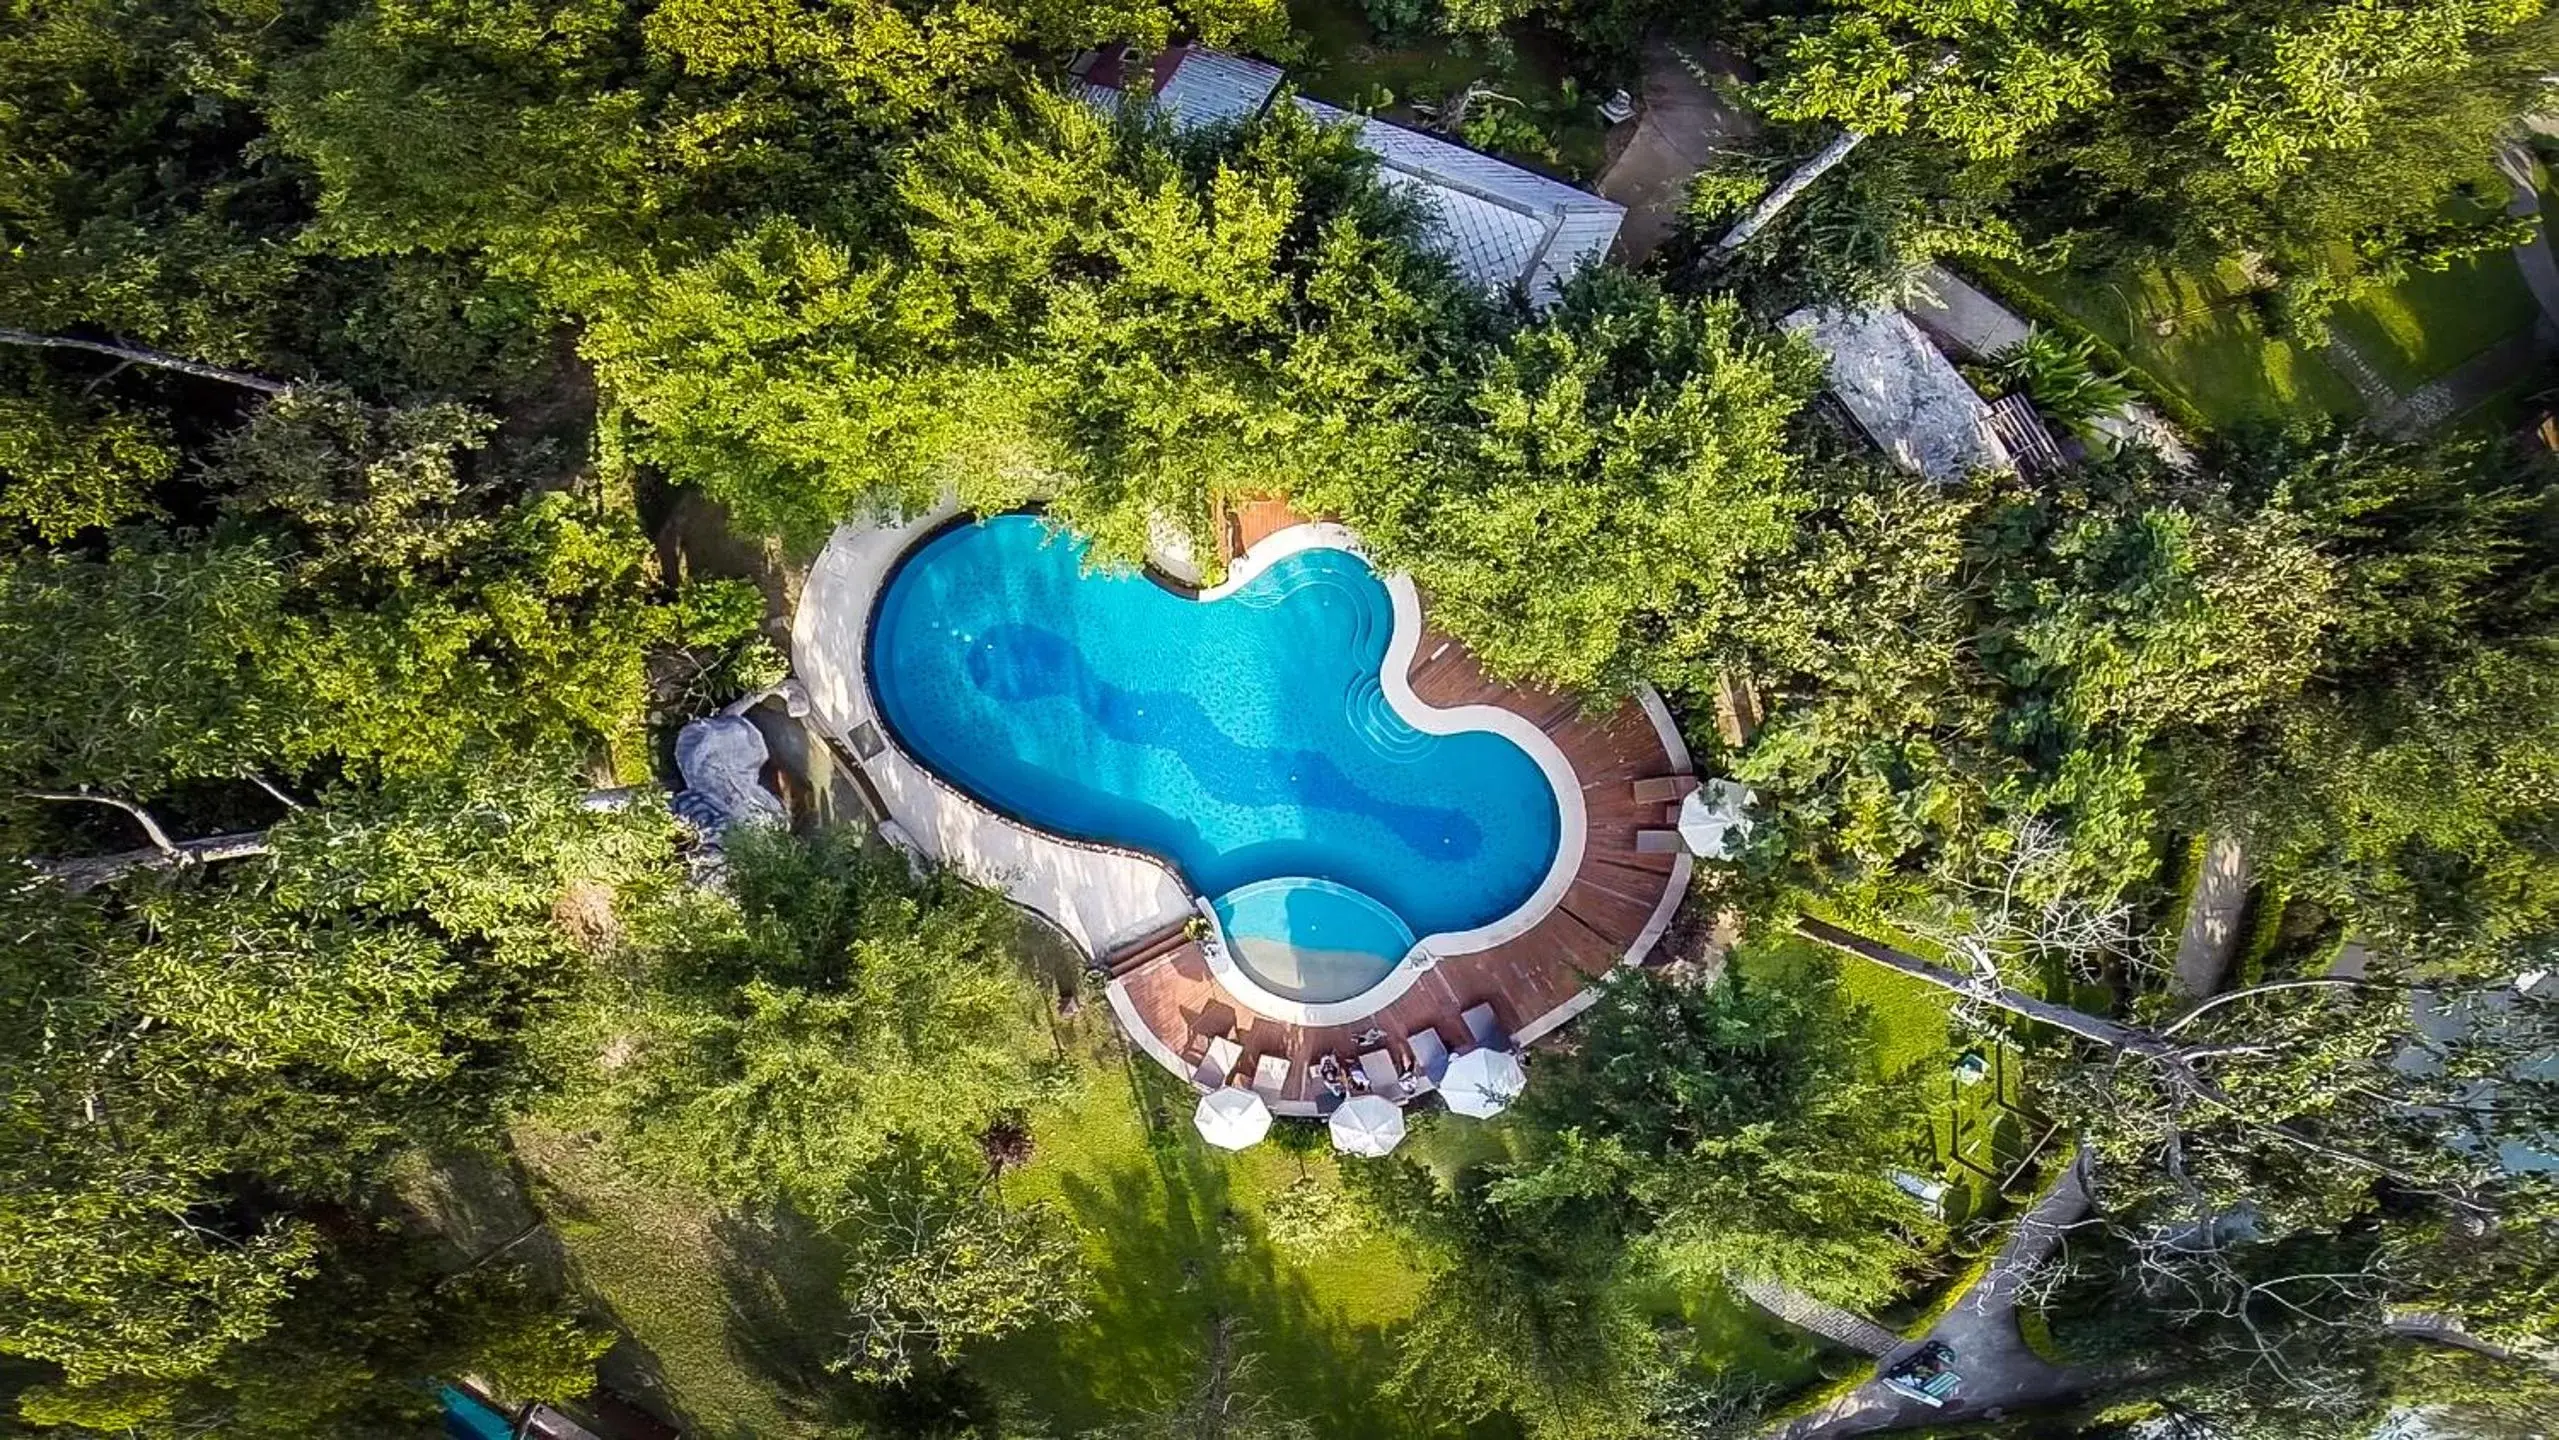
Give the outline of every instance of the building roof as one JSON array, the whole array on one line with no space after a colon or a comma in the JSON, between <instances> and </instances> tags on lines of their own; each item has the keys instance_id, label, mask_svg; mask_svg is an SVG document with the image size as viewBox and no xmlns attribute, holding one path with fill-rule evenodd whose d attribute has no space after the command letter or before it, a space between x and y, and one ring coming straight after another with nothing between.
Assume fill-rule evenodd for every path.
<instances>
[{"instance_id":1,"label":"building roof","mask_svg":"<svg viewBox=\"0 0 2559 1440\"><path fill-rule=\"evenodd\" d=\"M1951 480L1977 469L2012 469L2011 459L1992 428L1988 406L1912 321L1891 306L1879 306L1859 311L1830 307L1799 309L1780 322L1787 331L1804 336L1826 355L1829 386L1869 436L1901 466L1932 479Z\"/></svg>"},{"instance_id":2,"label":"building roof","mask_svg":"<svg viewBox=\"0 0 2559 1440\"><path fill-rule=\"evenodd\" d=\"M1356 125L1360 144L1380 160L1380 181L1413 197L1427 221L1425 240L1471 281L1489 291L1520 294L1539 310L1553 304L1566 281L1607 252L1625 212L1614 202L1455 143L1300 96L1293 102L1322 123ZM1181 130L1248 119L1265 108L1282 83L1282 71L1265 63L1198 47L1181 47L1156 61L1155 101ZM1086 100L1116 110L1125 62L1108 53L1081 70Z\"/></svg>"},{"instance_id":3,"label":"building roof","mask_svg":"<svg viewBox=\"0 0 2559 1440\"><path fill-rule=\"evenodd\" d=\"M1436 221L1435 244L1471 280L1489 290L1517 289L1538 310L1553 304L1565 282L1606 252L1623 220L1623 207L1596 195L1460 145L1372 117L1359 115L1301 96L1295 103L1325 124L1358 124L1361 144L1380 159L1382 180L1413 195Z\"/></svg>"}]
</instances>

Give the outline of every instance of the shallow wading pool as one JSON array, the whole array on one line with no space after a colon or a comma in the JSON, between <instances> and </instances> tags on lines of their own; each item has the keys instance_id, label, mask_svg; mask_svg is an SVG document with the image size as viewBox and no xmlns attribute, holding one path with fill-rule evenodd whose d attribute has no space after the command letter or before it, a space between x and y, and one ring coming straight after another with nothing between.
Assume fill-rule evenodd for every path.
<instances>
[{"instance_id":1,"label":"shallow wading pool","mask_svg":"<svg viewBox=\"0 0 2559 1440\"><path fill-rule=\"evenodd\" d=\"M1560 814L1554 785L1517 742L1483 729L1427 734L1399 714L1380 686L1394 615L1387 588L1358 555L1319 547L1284 555L1229 594L1202 602L1139 575L1088 572L1082 543L1017 514L948 528L916 546L894 571L874 612L868 647L871 685L883 718L907 751L946 781L999 812L1057 835L1151 851L1215 904L1235 962L1271 993L1310 1004L1348 999L1375 985L1419 938L1485 926L1515 911L1539 889L1558 853Z\"/></svg>"}]
</instances>

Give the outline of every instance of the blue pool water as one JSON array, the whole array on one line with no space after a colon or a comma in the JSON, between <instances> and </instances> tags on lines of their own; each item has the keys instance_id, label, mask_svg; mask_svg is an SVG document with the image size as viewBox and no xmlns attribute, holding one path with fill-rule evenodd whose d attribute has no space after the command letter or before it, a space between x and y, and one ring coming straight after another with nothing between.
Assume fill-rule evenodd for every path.
<instances>
[{"instance_id":1,"label":"blue pool water","mask_svg":"<svg viewBox=\"0 0 2559 1440\"><path fill-rule=\"evenodd\" d=\"M448 1385L439 1388L445 1432L449 1440L510 1440L514 1433L512 1420L467 1393Z\"/></svg>"},{"instance_id":2,"label":"blue pool water","mask_svg":"<svg viewBox=\"0 0 2559 1440\"><path fill-rule=\"evenodd\" d=\"M1316 1001L1346 998L1370 987L1417 939L1392 909L1361 892L1327 880L1291 876L1253 882L1216 898L1213 904L1233 956L1267 988L1290 999Z\"/></svg>"},{"instance_id":3,"label":"blue pool water","mask_svg":"<svg viewBox=\"0 0 2559 1440\"><path fill-rule=\"evenodd\" d=\"M1228 905L1258 939L1331 954L1294 983L1300 999L1339 999L1366 988L1420 935L1477 927L1510 912L1535 891L1557 852L1560 811L1546 776L1517 744L1487 731L1436 737L1413 729L1384 702L1378 675L1392 626L1389 594L1361 558L1333 549L1310 550L1282 559L1232 595L1202 604L1138 576L1086 573L1082 544L1022 515L946 530L906 558L877 605L869 647L872 683L886 721L909 751L941 776L990 806L1057 834L1142 848L1171 860L1199 892L1216 898L1285 877L1327 882L1375 904L1355 907L1322 890L1248 892ZM1342 957L1370 956L1364 981Z\"/></svg>"}]
</instances>

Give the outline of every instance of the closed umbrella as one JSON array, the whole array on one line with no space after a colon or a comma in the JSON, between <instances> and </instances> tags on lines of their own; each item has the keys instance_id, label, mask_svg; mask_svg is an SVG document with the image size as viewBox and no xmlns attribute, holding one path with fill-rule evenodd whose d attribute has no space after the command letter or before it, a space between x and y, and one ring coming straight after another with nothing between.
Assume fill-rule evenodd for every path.
<instances>
[{"instance_id":1,"label":"closed umbrella","mask_svg":"<svg viewBox=\"0 0 2559 1440\"><path fill-rule=\"evenodd\" d=\"M1202 1097L1195 1109L1194 1126L1208 1143L1229 1150L1241 1150L1259 1142L1267 1133L1272 1123L1272 1115L1262 1097L1248 1089L1229 1084Z\"/></svg>"},{"instance_id":2,"label":"closed umbrella","mask_svg":"<svg viewBox=\"0 0 2559 1440\"><path fill-rule=\"evenodd\" d=\"M1329 1121L1332 1140L1338 1150L1354 1155L1381 1157L1395 1149L1406 1134L1405 1114L1396 1104L1381 1095L1365 1094L1351 1097L1334 1111Z\"/></svg>"},{"instance_id":3,"label":"closed umbrella","mask_svg":"<svg viewBox=\"0 0 2559 1440\"><path fill-rule=\"evenodd\" d=\"M1439 1089L1452 1112L1479 1118L1489 1118L1502 1112L1523 1091L1527 1076L1517 1056L1506 1050L1482 1047L1465 1052L1451 1061Z\"/></svg>"}]
</instances>

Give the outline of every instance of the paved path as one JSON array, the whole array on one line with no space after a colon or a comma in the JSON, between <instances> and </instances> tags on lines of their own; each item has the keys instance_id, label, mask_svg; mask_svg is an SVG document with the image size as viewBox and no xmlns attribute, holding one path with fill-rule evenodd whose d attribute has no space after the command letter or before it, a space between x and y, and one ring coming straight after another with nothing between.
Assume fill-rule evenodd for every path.
<instances>
[{"instance_id":1,"label":"paved path","mask_svg":"<svg viewBox=\"0 0 2559 1440\"><path fill-rule=\"evenodd\" d=\"M2320 352L2321 356L2356 392L2367 412L2377 417L2397 403L2399 396L2369 359L2339 332L2332 330L2330 339Z\"/></svg>"},{"instance_id":2,"label":"paved path","mask_svg":"<svg viewBox=\"0 0 2559 1440\"><path fill-rule=\"evenodd\" d=\"M1768 1278L1735 1278L1732 1283L1745 1296L1777 1318L1843 1346L1881 1359L1904 1346L1904 1337L1865 1316L1825 1302Z\"/></svg>"},{"instance_id":3,"label":"paved path","mask_svg":"<svg viewBox=\"0 0 2559 1440\"><path fill-rule=\"evenodd\" d=\"M2218 992L2226 980L2228 969L2240 941L2239 929L2246 907L2250 876L2247 858L2238 841L2227 835L2214 835L2179 937L2172 980L2180 997L2197 1001Z\"/></svg>"},{"instance_id":4,"label":"paved path","mask_svg":"<svg viewBox=\"0 0 2559 1440\"><path fill-rule=\"evenodd\" d=\"M2550 218L2544 215L2537 238L2516 248L2516 259L2550 326L2559 330L2559 258L2554 258ZM2500 147L2497 162L2510 187L2511 197L2507 212L2510 216L2540 215L2542 207L2532 182L2532 156L2520 142L2509 141Z\"/></svg>"},{"instance_id":5,"label":"paved path","mask_svg":"<svg viewBox=\"0 0 2559 1440\"><path fill-rule=\"evenodd\" d=\"M2421 436L2505 391L2536 367L2541 346L2529 330L2509 337L2405 396L2372 417L2372 428L2399 438Z\"/></svg>"},{"instance_id":6,"label":"paved path","mask_svg":"<svg viewBox=\"0 0 2559 1440\"><path fill-rule=\"evenodd\" d=\"M1612 255L1620 264L1640 264L1676 230L1684 213L1687 182L1734 138L1749 134L1752 122L1723 101L1684 64L1679 51L1658 39L1646 48L1641 85L1642 106L1634 136L1596 184L1597 192L1627 208ZM1690 56L1713 70L1730 74L1735 67L1730 58L1708 50Z\"/></svg>"},{"instance_id":7,"label":"paved path","mask_svg":"<svg viewBox=\"0 0 2559 1440\"><path fill-rule=\"evenodd\" d=\"M1931 1340L1947 1345L1964 1380L1960 1395L1941 1410L1895 1394L1874 1380L1821 1410L1771 1431L1771 1440L1824 1440L1982 1416L1987 1411L2051 1403L2083 1389L2092 1378L2084 1371L2054 1367L2027 1349L2016 1325L2017 1289L2083 1219L2091 1204L2083 1160L2019 1220L2003 1249L1982 1279L1922 1341L1908 1343L1883 1363L1888 1364Z\"/></svg>"}]
</instances>

